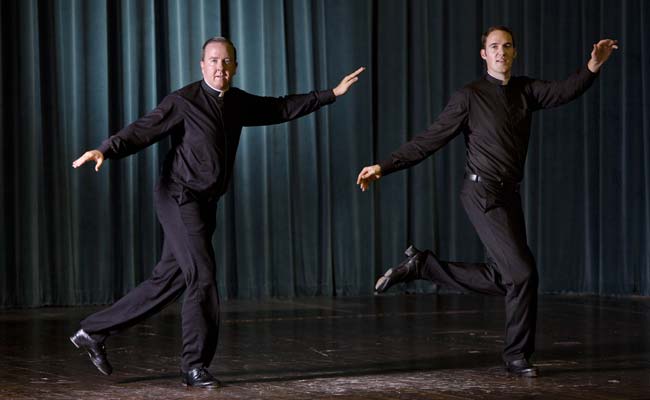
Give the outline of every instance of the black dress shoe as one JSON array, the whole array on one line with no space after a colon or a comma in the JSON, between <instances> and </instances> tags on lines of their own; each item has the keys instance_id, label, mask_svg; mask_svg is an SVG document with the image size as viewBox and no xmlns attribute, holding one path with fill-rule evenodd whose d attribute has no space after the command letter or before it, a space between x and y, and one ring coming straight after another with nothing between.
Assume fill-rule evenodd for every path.
<instances>
[{"instance_id":1,"label":"black dress shoe","mask_svg":"<svg viewBox=\"0 0 650 400\"><path fill-rule=\"evenodd\" d=\"M394 285L401 282L408 282L422 277L420 271L424 263L425 253L420 252L420 251L412 245L405 250L406 259L399 266L388 269L383 276L378 279L375 285L375 289L376 293L382 293Z\"/></svg>"},{"instance_id":2,"label":"black dress shoe","mask_svg":"<svg viewBox=\"0 0 650 400\"><path fill-rule=\"evenodd\" d=\"M509 374L521 377L537 377L539 373L538 368L529 363L526 359L513 360L515 361L506 362L506 369Z\"/></svg>"},{"instance_id":3,"label":"black dress shoe","mask_svg":"<svg viewBox=\"0 0 650 400\"><path fill-rule=\"evenodd\" d=\"M110 375L112 372L112 367L108 361L104 344L95 340L82 329L81 329L74 334L74 335L70 337L70 341L78 348L86 351L91 361L100 372L105 375Z\"/></svg>"},{"instance_id":4,"label":"black dress shoe","mask_svg":"<svg viewBox=\"0 0 650 400\"><path fill-rule=\"evenodd\" d=\"M221 387L221 382L219 381L210 374L206 368L196 368L186 372L181 372L183 385L191 387L196 387L209 389Z\"/></svg>"}]
</instances>

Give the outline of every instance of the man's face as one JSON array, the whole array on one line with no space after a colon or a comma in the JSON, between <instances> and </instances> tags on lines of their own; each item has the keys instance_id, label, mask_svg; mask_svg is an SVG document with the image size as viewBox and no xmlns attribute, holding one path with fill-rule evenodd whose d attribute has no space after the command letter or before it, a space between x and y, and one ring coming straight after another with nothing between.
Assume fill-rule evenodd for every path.
<instances>
[{"instance_id":1,"label":"man's face","mask_svg":"<svg viewBox=\"0 0 650 400\"><path fill-rule=\"evenodd\" d=\"M236 72L237 66L232 49L227 43L217 42L212 42L205 47L203 60L201 60L201 68L204 80L212 87L221 91L229 89L231 81Z\"/></svg>"},{"instance_id":2,"label":"man's face","mask_svg":"<svg viewBox=\"0 0 650 400\"><path fill-rule=\"evenodd\" d=\"M509 76L512 66L513 61L516 56L516 51L513 45L511 35L507 32L499 30L495 30L488 35L485 42L485 48L480 51L481 57L486 61L488 73L496 77L505 76Z\"/></svg>"}]
</instances>

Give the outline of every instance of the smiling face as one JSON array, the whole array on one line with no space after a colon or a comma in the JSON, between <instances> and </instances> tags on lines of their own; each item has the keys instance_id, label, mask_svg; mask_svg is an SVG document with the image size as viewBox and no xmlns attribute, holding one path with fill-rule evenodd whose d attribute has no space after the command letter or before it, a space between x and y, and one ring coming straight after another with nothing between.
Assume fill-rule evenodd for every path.
<instances>
[{"instance_id":1,"label":"smiling face","mask_svg":"<svg viewBox=\"0 0 650 400\"><path fill-rule=\"evenodd\" d=\"M495 78L506 81L509 79L513 62L516 56L516 52L511 35L507 32L502 30L494 30L486 38L484 47L480 52L481 56L486 62L488 73Z\"/></svg>"},{"instance_id":2,"label":"smiling face","mask_svg":"<svg viewBox=\"0 0 650 400\"><path fill-rule=\"evenodd\" d=\"M237 65L235 58L234 51L228 43L224 42L211 42L204 48L204 56L200 63L204 80L213 88L222 91L229 90L232 79L236 73Z\"/></svg>"}]
</instances>

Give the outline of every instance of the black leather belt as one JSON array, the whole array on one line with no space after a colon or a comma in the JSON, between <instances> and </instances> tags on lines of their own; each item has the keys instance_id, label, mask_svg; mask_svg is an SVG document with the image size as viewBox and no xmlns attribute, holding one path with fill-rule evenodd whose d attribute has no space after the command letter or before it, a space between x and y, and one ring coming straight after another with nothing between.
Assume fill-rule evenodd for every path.
<instances>
[{"instance_id":1,"label":"black leather belt","mask_svg":"<svg viewBox=\"0 0 650 400\"><path fill-rule=\"evenodd\" d=\"M519 183L513 183L501 181L497 181L489 179L482 178L481 176L471 173L465 173L465 179L475 182L486 182L486 183L500 186L505 187L519 187Z\"/></svg>"}]
</instances>

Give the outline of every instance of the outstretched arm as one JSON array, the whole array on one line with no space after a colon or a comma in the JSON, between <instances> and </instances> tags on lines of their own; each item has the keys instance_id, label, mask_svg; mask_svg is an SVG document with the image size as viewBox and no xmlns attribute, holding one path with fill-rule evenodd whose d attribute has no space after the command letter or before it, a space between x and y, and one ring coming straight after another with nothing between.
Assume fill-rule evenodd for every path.
<instances>
[{"instance_id":1,"label":"outstretched arm","mask_svg":"<svg viewBox=\"0 0 650 400\"><path fill-rule=\"evenodd\" d=\"M374 165L364 167L359 174L356 182L362 191L366 191L369 187L370 183L399 170L415 165L431 155L450 141L462 131L468 120L468 109L469 105L467 93L464 89L458 91L453 94L444 109L431 126L402 145L387 158Z\"/></svg>"},{"instance_id":2,"label":"outstretched arm","mask_svg":"<svg viewBox=\"0 0 650 400\"><path fill-rule=\"evenodd\" d=\"M610 39L604 39L593 45L593 49L591 53L591 57L587 65L565 79L556 81L531 80L528 86L528 91L530 98L534 100L531 108L534 110L554 107L565 104L583 94L593 83L597 76L601 67L609 58L613 51L618 48L618 41Z\"/></svg>"},{"instance_id":3,"label":"outstretched arm","mask_svg":"<svg viewBox=\"0 0 650 400\"><path fill-rule=\"evenodd\" d=\"M241 113L242 125L247 126L255 126L276 124L286 122L309 114L317 110L326 105L333 103L337 97L345 94L354 83L358 81L358 76L366 69L362 67L350 74L345 76L335 88L321 91L315 91L304 94L296 94L279 97L266 97L253 95L244 93L242 109L247 111ZM255 112L247 112L253 110Z\"/></svg>"},{"instance_id":4,"label":"outstretched arm","mask_svg":"<svg viewBox=\"0 0 650 400\"><path fill-rule=\"evenodd\" d=\"M603 39L593 45L593 49L591 53L591 57L587 65L590 71L594 73L597 73L602 65L606 62L614 50L618 49L618 41L610 39Z\"/></svg>"},{"instance_id":5,"label":"outstretched arm","mask_svg":"<svg viewBox=\"0 0 650 400\"><path fill-rule=\"evenodd\" d=\"M89 161L95 161L95 171L99 171L105 160L120 158L134 153L160 140L171 132L182 123L182 113L177 110L178 106L174 101L174 96L171 95L166 97L155 109L108 138L96 149L87 151L80 157L73 162L72 167L77 168Z\"/></svg>"}]
</instances>

